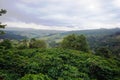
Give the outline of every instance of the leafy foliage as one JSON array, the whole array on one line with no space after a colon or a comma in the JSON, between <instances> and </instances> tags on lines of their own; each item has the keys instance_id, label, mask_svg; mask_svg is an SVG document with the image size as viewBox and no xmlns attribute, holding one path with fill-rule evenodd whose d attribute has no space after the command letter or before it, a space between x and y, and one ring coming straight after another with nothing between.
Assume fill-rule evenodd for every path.
<instances>
[{"instance_id":1,"label":"leafy foliage","mask_svg":"<svg viewBox=\"0 0 120 80\"><path fill-rule=\"evenodd\" d=\"M93 80L91 79L98 80L114 80L118 79L119 80L120 68L119 69L120 64L119 61L116 60L111 58L106 58L98 56L88 53L86 53L78 51L66 49L60 49L57 48L53 49L27 49L19 50L15 49L5 50L0 50L0 71L2 71L2 73L0 73L1 76L0 77L5 79L8 80L18 80L16 79L25 80Z\"/></svg>"},{"instance_id":2,"label":"leafy foliage","mask_svg":"<svg viewBox=\"0 0 120 80\"><path fill-rule=\"evenodd\" d=\"M119 65L120 67L120 62L118 58L114 57L110 57L112 56L110 51L108 48L104 47L100 48L96 50L96 55L93 54L89 52L89 50L87 42L85 36L72 34L64 38L61 44L62 48L54 48L48 49L47 50L45 41L41 40L34 39L28 40L26 39L21 41L17 41L3 40L0 44L1 48L0 49L0 79L5 80L119 80L120 78L120 70Z\"/></svg>"},{"instance_id":3,"label":"leafy foliage","mask_svg":"<svg viewBox=\"0 0 120 80\"><path fill-rule=\"evenodd\" d=\"M7 39L4 40L4 41L0 43L0 47L6 49L11 49L13 47L11 41Z\"/></svg>"},{"instance_id":4,"label":"leafy foliage","mask_svg":"<svg viewBox=\"0 0 120 80\"><path fill-rule=\"evenodd\" d=\"M28 74L26 75L19 80L52 80L49 78L48 77L47 75L39 74L34 75L36 74Z\"/></svg>"},{"instance_id":5,"label":"leafy foliage","mask_svg":"<svg viewBox=\"0 0 120 80\"><path fill-rule=\"evenodd\" d=\"M96 51L96 54L104 57L109 58L112 56L112 52L106 47L100 47L102 48L98 48Z\"/></svg>"},{"instance_id":6,"label":"leafy foliage","mask_svg":"<svg viewBox=\"0 0 120 80\"><path fill-rule=\"evenodd\" d=\"M88 45L86 39L84 35L77 35L73 34L71 35L67 35L69 36L65 37L61 43L61 46L64 48L72 49L76 50L85 51L83 52L88 52L89 50Z\"/></svg>"},{"instance_id":7,"label":"leafy foliage","mask_svg":"<svg viewBox=\"0 0 120 80\"><path fill-rule=\"evenodd\" d=\"M7 11L3 9L1 9L0 11L0 15L1 17L4 13L5 15ZM0 28L5 28L6 25L2 25L0 21ZM0 34L3 34L4 32L5 31L0 30Z\"/></svg>"},{"instance_id":8,"label":"leafy foliage","mask_svg":"<svg viewBox=\"0 0 120 80\"><path fill-rule=\"evenodd\" d=\"M39 40L31 39L30 46L30 48L46 48L47 46L45 41L43 40Z\"/></svg>"},{"instance_id":9,"label":"leafy foliage","mask_svg":"<svg viewBox=\"0 0 120 80\"><path fill-rule=\"evenodd\" d=\"M113 54L119 57L120 57L120 32L119 31L115 33L110 35L98 37L90 37L88 38L89 44L91 47L91 49L95 51L97 49L103 47L101 48L106 47L107 47L107 50L108 48L111 52Z\"/></svg>"}]
</instances>

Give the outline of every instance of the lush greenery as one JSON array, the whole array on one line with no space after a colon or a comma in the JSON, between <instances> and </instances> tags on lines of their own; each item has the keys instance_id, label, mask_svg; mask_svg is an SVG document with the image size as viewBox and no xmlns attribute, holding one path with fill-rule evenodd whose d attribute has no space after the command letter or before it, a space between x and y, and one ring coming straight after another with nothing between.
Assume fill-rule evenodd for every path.
<instances>
[{"instance_id":1,"label":"lush greenery","mask_svg":"<svg viewBox=\"0 0 120 80\"><path fill-rule=\"evenodd\" d=\"M94 52L97 51L95 50L101 47L106 47L113 53L111 54L115 54L120 57L120 43L119 45L120 41L120 28L108 29L104 29L88 30L72 31L65 32L61 31L56 31L44 30L40 30L26 29L12 28L8 28L6 29L5 30L6 34L4 35L0 35L0 39L12 39L10 40L16 39L18 40L32 38L36 38L40 39L39 38L44 40L49 44L46 46L51 47L56 47L60 46L59 42L61 42L63 38L70 34L75 34L79 35L81 34L85 35L89 45L90 49Z\"/></svg>"},{"instance_id":2,"label":"lush greenery","mask_svg":"<svg viewBox=\"0 0 120 80\"><path fill-rule=\"evenodd\" d=\"M26 40L26 39L21 41L9 40L8 39L6 40L1 41L0 46L0 79L3 80L120 80L120 59L112 54L112 53L107 47L103 47L96 49L95 55L92 51L89 50L87 42L85 36L72 34L64 38L60 46L59 44L58 48L47 48L47 45L45 41L43 40L38 40L33 38L30 40Z\"/></svg>"},{"instance_id":3,"label":"lush greenery","mask_svg":"<svg viewBox=\"0 0 120 80\"><path fill-rule=\"evenodd\" d=\"M113 58L107 58L94 55L90 53L86 53L78 51L66 49L59 49L55 48L53 49L28 49L20 50L16 49L0 50L0 78L6 80L19 80L17 79L24 80L119 80L120 78L119 73L120 75L120 70L119 65L120 67L120 62L116 60Z\"/></svg>"},{"instance_id":4,"label":"lush greenery","mask_svg":"<svg viewBox=\"0 0 120 80\"><path fill-rule=\"evenodd\" d=\"M88 38L89 44L90 45L92 50L95 50L99 48L100 47L105 47L109 49L113 54L119 56L120 58L120 32L117 32L113 34L100 37L93 37L93 36Z\"/></svg>"},{"instance_id":5,"label":"lush greenery","mask_svg":"<svg viewBox=\"0 0 120 80\"><path fill-rule=\"evenodd\" d=\"M64 48L72 49L81 51L88 52L89 50L89 49L86 38L84 35L77 35L73 34L71 35L70 35L64 38L62 42L61 43L61 47Z\"/></svg>"}]
</instances>

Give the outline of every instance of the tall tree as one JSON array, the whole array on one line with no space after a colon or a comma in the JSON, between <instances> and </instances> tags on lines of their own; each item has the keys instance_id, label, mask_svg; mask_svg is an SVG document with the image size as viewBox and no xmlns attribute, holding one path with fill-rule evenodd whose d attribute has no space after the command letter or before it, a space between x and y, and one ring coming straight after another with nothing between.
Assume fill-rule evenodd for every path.
<instances>
[{"instance_id":1,"label":"tall tree","mask_svg":"<svg viewBox=\"0 0 120 80\"><path fill-rule=\"evenodd\" d=\"M69 36L65 37L61 43L62 48L65 48L78 50L86 52L90 51L89 50L89 49L86 39L87 38L83 35L77 35L73 34L71 35L67 35Z\"/></svg>"},{"instance_id":2,"label":"tall tree","mask_svg":"<svg viewBox=\"0 0 120 80\"><path fill-rule=\"evenodd\" d=\"M1 9L0 11L0 15L1 17L4 13L5 15L7 11L3 9ZM0 28L3 28L4 29L6 25L3 25L0 21ZM5 32L1 30L0 29L0 34L3 34Z\"/></svg>"},{"instance_id":3,"label":"tall tree","mask_svg":"<svg viewBox=\"0 0 120 80\"><path fill-rule=\"evenodd\" d=\"M13 48L11 41L7 39L4 40L4 41L0 43L0 47L4 48L5 49L9 49Z\"/></svg>"},{"instance_id":4,"label":"tall tree","mask_svg":"<svg viewBox=\"0 0 120 80\"><path fill-rule=\"evenodd\" d=\"M43 40L37 40L33 38L32 40L31 38L30 45L29 44L30 48L46 48L47 46L46 42Z\"/></svg>"},{"instance_id":5,"label":"tall tree","mask_svg":"<svg viewBox=\"0 0 120 80\"><path fill-rule=\"evenodd\" d=\"M112 52L108 49L110 48L104 47L99 47L96 51L96 55L97 55L108 58L112 57Z\"/></svg>"}]
</instances>

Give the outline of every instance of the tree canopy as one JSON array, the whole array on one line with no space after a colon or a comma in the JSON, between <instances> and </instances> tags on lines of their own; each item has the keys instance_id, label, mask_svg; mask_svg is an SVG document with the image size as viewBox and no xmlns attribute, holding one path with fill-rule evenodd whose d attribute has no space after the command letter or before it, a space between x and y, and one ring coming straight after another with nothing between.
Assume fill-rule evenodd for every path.
<instances>
[{"instance_id":1,"label":"tree canopy","mask_svg":"<svg viewBox=\"0 0 120 80\"><path fill-rule=\"evenodd\" d=\"M89 47L85 36L83 35L78 35L73 34L69 35L63 39L63 41L61 43L61 47L64 48L77 50L87 52L89 51Z\"/></svg>"},{"instance_id":2,"label":"tree canopy","mask_svg":"<svg viewBox=\"0 0 120 80\"><path fill-rule=\"evenodd\" d=\"M74 50L66 49L60 49L56 48L54 49L30 49L16 50L18 49L2 50L0 48L0 78L4 80L118 80L120 79L119 76L120 70L119 65L119 61L116 60L111 58L106 58L99 56Z\"/></svg>"},{"instance_id":3,"label":"tree canopy","mask_svg":"<svg viewBox=\"0 0 120 80\"><path fill-rule=\"evenodd\" d=\"M7 11L3 9L1 9L0 11L0 15L1 17L4 13L5 15ZM0 28L5 28L6 25L3 25L0 21ZM4 34L4 31L0 30L0 34Z\"/></svg>"}]
</instances>

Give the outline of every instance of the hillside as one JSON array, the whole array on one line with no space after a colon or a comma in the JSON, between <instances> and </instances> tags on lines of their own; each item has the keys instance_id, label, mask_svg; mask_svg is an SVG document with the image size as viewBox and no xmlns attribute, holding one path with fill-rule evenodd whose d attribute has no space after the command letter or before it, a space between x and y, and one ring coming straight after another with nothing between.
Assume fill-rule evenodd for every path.
<instances>
[{"instance_id":1,"label":"hillside","mask_svg":"<svg viewBox=\"0 0 120 80\"><path fill-rule=\"evenodd\" d=\"M89 37L88 38L89 44L90 46L93 50L99 47L106 47L110 49L113 53L119 56L120 56L120 31L118 32L117 32L113 34L99 37L93 37L95 36Z\"/></svg>"},{"instance_id":2,"label":"hillside","mask_svg":"<svg viewBox=\"0 0 120 80\"><path fill-rule=\"evenodd\" d=\"M71 31L64 33L63 34L63 35L72 34L83 34L87 36L97 36L95 37L100 36L101 36L113 34L117 32L120 32L120 28L107 29L101 28L103 29L99 29L87 30L81 30L75 31Z\"/></svg>"},{"instance_id":3,"label":"hillside","mask_svg":"<svg viewBox=\"0 0 120 80\"><path fill-rule=\"evenodd\" d=\"M111 35L117 32L120 32L120 28L116 28L112 29L97 29L89 30L85 30L71 31L65 32L58 34L54 34L56 35L41 37L47 39L57 40L61 39L66 36L70 34L78 34L78 35L82 34L86 36L87 37L91 37L92 36L97 37L101 37L107 35Z\"/></svg>"},{"instance_id":4,"label":"hillside","mask_svg":"<svg viewBox=\"0 0 120 80\"><path fill-rule=\"evenodd\" d=\"M18 38L14 35L21 36L20 38L19 36L19 39L28 38L40 38L46 36L50 36L55 34L65 32L63 31L48 30L39 30L28 28L5 28L4 30L6 33L6 35L4 35L0 36L0 37L4 38L3 37L5 38L16 39ZM9 38L9 36L10 36L10 37Z\"/></svg>"},{"instance_id":5,"label":"hillside","mask_svg":"<svg viewBox=\"0 0 120 80\"><path fill-rule=\"evenodd\" d=\"M113 29L103 29L89 30L74 31L72 31L66 32L58 34L57 34L50 36L43 37L41 38L47 40L47 41L51 46L51 44L55 44L58 45L59 41L60 43L62 39L66 36L70 34L75 34L80 35L82 34L86 36L88 42L91 49L91 50L95 51L94 50L101 47L105 47L109 48L112 52L112 53L117 55L120 56L120 28L115 28Z\"/></svg>"},{"instance_id":6,"label":"hillside","mask_svg":"<svg viewBox=\"0 0 120 80\"><path fill-rule=\"evenodd\" d=\"M48 30L38 30L27 28L7 28L4 30L6 33L6 35L4 35L0 36L0 37L5 38L16 39L18 38L15 38L16 35L19 36L19 39L28 38L41 38L47 40L54 40L54 41L58 40L58 41L64 37L70 34L80 34L78 35L82 34L87 36L88 37L92 37L90 36L95 37L100 37L108 35L111 35L117 32L120 32L120 28L108 29L99 29L89 30L85 30L71 31L62 31Z\"/></svg>"},{"instance_id":7,"label":"hillside","mask_svg":"<svg viewBox=\"0 0 120 80\"><path fill-rule=\"evenodd\" d=\"M23 36L15 33L15 31L5 31L5 34L1 35L0 34L0 39L13 39L17 40L26 39L27 37L23 35Z\"/></svg>"},{"instance_id":8,"label":"hillside","mask_svg":"<svg viewBox=\"0 0 120 80\"><path fill-rule=\"evenodd\" d=\"M104 46L109 47L110 51L111 49L114 54L119 54L120 44L119 45L120 41L120 28L108 29L101 29L87 30L71 31L66 31L68 32L64 31L44 30L26 29L22 28L21 28L6 28L5 30L6 34L4 35L0 35L0 38L3 39L16 39L18 40L30 38L35 38L47 40L45 41L52 47L58 46L58 44L63 38L64 37L70 34L78 34L78 35L82 34L86 36L91 49L93 50L99 47L100 47Z\"/></svg>"}]
</instances>

